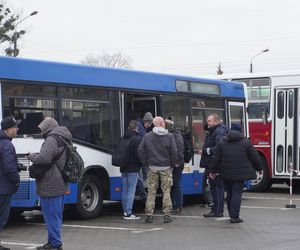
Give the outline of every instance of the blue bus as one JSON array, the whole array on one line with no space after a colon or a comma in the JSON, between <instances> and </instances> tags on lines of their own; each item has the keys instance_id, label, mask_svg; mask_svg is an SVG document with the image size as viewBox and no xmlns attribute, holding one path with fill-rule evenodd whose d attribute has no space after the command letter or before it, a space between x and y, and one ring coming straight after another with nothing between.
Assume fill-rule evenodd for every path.
<instances>
[{"instance_id":1,"label":"blue bus","mask_svg":"<svg viewBox=\"0 0 300 250\"><path fill-rule=\"evenodd\" d=\"M184 132L192 134L195 155L191 161L185 164L182 182L184 195L200 195L204 193L205 182L203 178L203 169L199 168L200 152L205 136L203 126L209 113L217 113L226 125L236 122L241 124L246 136L248 130L246 116L246 96L245 88L242 83L174 75L136 71L132 70L98 67L6 57L0 57L0 71L1 99L0 118L12 115L17 119L22 119L19 129L18 137L13 140L20 163L29 166L30 162L24 156L29 152L38 152L43 141L37 126L45 116L51 116L58 120L59 124L67 127L71 132L76 146L84 161L85 171L82 180L77 184L70 184L70 192L65 195L65 202L74 209L81 218L92 218L98 215L102 208L104 200L121 201L121 175L119 169L111 165L111 155L128 125L132 111L136 112L142 117L147 112L151 112L155 116L171 117L177 126ZM21 184L17 193L13 196L12 207L17 208L19 212L39 208L39 198L36 193L36 187L35 180L29 177L28 171L21 171Z\"/></svg>"}]
</instances>

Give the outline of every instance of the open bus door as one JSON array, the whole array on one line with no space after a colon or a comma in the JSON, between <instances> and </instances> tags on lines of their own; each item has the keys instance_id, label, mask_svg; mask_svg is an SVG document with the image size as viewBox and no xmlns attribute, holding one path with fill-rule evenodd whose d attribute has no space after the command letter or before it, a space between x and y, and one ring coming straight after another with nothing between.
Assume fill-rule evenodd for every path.
<instances>
[{"instance_id":1,"label":"open bus door","mask_svg":"<svg viewBox=\"0 0 300 250\"><path fill-rule=\"evenodd\" d=\"M282 176L286 176L290 175L289 167L292 166L295 171L294 175L300 176L299 171L300 144L299 133L299 115L298 117L300 103L299 96L299 88L275 88L275 94L273 128L273 154L273 175L278 177Z\"/></svg>"},{"instance_id":2,"label":"open bus door","mask_svg":"<svg viewBox=\"0 0 300 250\"><path fill-rule=\"evenodd\" d=\"M144 96L136 94L123 92L121 93L120 94L120 106L121 114L120 118L123 125L121 129L121 135L123 135L128 126L129 123L132 118L134 112L136 117L136 115L142 119L145 114L146 113L150 111L154 118L158 113L159 107L159 97L157 96Z\"/></svg>"}]
</instances>

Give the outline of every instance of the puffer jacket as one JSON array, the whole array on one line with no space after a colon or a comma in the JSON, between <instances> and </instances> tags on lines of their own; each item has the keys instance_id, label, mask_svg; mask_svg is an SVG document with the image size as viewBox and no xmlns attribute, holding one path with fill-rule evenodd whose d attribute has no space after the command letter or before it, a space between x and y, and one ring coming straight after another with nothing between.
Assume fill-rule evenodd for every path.
<instances>
[{"instance_id":1,"label":"puffer jacket","mask_svg":"<svg viewBox=\"0 0 300 250\"><path fill-rule=\"evenodd\" d=\"M0 195L10 195L14 194L17 190L19 185L20 180L20 176L17 170L17 159L15 149L11 141L12 139L2 130L0 130Z\"/></svg>"},{"instance_id":2,"label":"puffer jacket","mask_svg":"<svg viewBox=\"0 0 300 250\"><path fill-rule=\"evenodd\" d=\"M45 136L45 140L41 148L39 153L34 153L29 155L29 159L36 165L44 165L55 160L53 165L50 170L46 172L45 176L41 180L37 180L37 192L39 196L44 197L49 197L63 195L68 190L67 183L65 183L63 179L60 171L58 168L62 170L65 164L67 157L67 152L63 143L59 146L56 139L52 135L57 135L61 136L68 141L72 140L72 135L66 127L60 126L56 126L49 131Z\"/></svg>"},{"instance_id":3,"label":"puffer jacket","mask_svg":"<svg viewBox=\"0 0 300 250\"><path fill-rule=\"evenodd\" d=\"M224 137L220 141L215 148L215 150L210 166L210 172L219 172L222 179L232 181L240 181L251 180L256 178L256 171L254 170L261 171L262 169L261 162L257 153L250 141L237 131L230 130L230 132Z\"/></svg>"},{"instance_id":4,"label":"puffer jacket","mask_svg":"<svg viewBox=\"0 0 300 250\"><path fill-rule=\"evenodd\" d=\"M209 131L205 139L204 145L203 145L201 157L200 166L202 168L208 169L210 165L211 161L214 151L216 145L228 132L228 128L222 124L220 124L209 128L208 131ZM207 154L207 148L210 148L210 154Z\"/></svg>"}]
</instances>

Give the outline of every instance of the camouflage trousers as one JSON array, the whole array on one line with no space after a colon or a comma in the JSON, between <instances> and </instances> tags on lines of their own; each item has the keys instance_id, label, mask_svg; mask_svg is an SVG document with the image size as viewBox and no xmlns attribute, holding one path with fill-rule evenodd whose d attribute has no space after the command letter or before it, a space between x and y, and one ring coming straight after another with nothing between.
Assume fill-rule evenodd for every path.
<instances>
[{"instance_id":1,"label":"camouflage trousers","mask_svg":"<svg viewBox=\"0 0 300 250\"><path fill-rule=\"evenodd\" d=\"M159 180L160 180L162 192L163 192L163 209L164 215L171 215L172 207L172 203L170 195L171 188L173 183L172 174L172 170L170 167L169 169L163 170L157 170L149 169L147 177L148 185L148 195L145 210L146 215L151 215L154 213L155 205L155 201L157 189L159 184Z\"/></svg>"}]
</instances>

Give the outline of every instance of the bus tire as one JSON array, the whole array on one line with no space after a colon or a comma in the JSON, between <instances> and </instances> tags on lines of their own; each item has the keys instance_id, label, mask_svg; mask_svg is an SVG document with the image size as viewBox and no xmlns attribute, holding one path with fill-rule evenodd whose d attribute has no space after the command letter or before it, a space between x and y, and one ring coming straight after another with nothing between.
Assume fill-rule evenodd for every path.
<instances>
[{"instance_id":1,"label":"bus tire","mask_svg":"<svg viewBox=\"0 0 300 250\"><path fill-rule=\"evenodd\" d=\"M251 181L251 186L249 191L258 192L262 192L266 191L271 187L272 183L269 173L267 163L264 157L260 156L260 158L262 165L262 169L261 174L258 174L257 172L257 176L256 180Z\"/></svg>"},{"instance_id":2,"label":"bus tire","mask_svg":"<svg viewBox=\"0 0 300 250\"><path fill-rule=\"evenodd\" d=\"M94 218L98 216L102 208L103 204L103 189L101 185L100 181L96 176L91 174L86 174L88 175L84 175L80 183L79 182L78 195L78 201L76 205L75 204L75 209L78 216L82 219L90 219Z\"/></svg>"}]
</instances>

